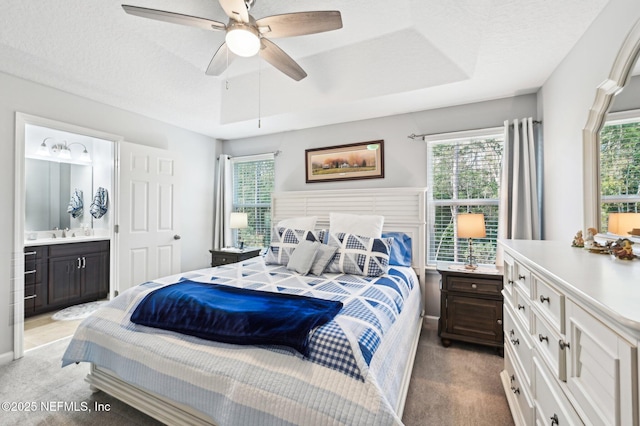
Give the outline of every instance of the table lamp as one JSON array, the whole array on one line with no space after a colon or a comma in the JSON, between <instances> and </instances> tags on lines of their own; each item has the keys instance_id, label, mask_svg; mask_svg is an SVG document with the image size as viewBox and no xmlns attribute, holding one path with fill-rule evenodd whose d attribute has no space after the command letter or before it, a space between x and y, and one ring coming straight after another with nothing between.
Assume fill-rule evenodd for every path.
<instances>
[{"instance_id":1,"label":"table lamp","mask_svg":"<svg viewBox=\"0 0 640 426\"><path fill-rule=\"evenodd\" d=\"M469 252L465 266L466 269L473 270L477 268L477 265L474 257L472 253L472 238L481 238L486 237L486 231L485 227L484 214L480 213L462 213L457 215L457 228L458 238L468 238L468 252Z\"/></svg>"},{"instance_id":2,"label":"table lamp","mask_svg":"<svg viewBox=\"0 0 640 426\"><path fill-rule=\"evenodd\" d=\"M640 213L610 213L608 221L608 232L621 236L626 236L634 230L640 228Z\"/></svg>"},{"instance_id":3,"label":"table lamp","mask_svg":"<svg viewBox=\"0 0 640 426\"><path fill-rule=\"evenodd\" d=\"M230 213L229 227L232 229L243 229L248 227L248 217L247 213L239 212ZM244 244L241 240L240 234L238 232L238 239L239 247L241 250L244 248Z\"/></svg>"}]
</instances>

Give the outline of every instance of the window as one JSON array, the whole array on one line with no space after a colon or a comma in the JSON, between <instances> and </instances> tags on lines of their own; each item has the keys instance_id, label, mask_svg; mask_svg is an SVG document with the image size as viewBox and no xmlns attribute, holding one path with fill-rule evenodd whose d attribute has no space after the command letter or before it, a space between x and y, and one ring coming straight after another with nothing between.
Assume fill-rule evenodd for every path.
<instances>
[{"instance_id":1,"label":"window","mask_svg":"<svg viewBox=\"0 0 640 426\"><path fill-rule=\"evenodd\" d=\"M474 256L479 264L495 264L498 228L499 190L501 175L501 162L504 144L503 128L494 128L479 131L430 136L425 138L428 145L428 231L427 264L432 265L439 261L465 262L468 252L468 239L457 237L456 217L458 213L483 213L485 217L486 238L473 239Z\"/></svg>"},{"instance_id":2,"label":"window","mask_svg":"<svg viewBox=\"0 0 640 426\"><path fill-rule=\"evenodd\" d=\"M608 114L608 119L600 133L600 154L601 230L607 230L609 214L613 212L634 213L640 212L640 110Z\"/></svg>"},{"instance_id":3,"label":"window","mask_svg":"<svg viewBox=\"0 0 640 426\"><path fill-rule=\"evenodd\" d=\"M248 227L234 232L234 242L236 246L241 240L246 246L255 247L267 247L270 242L271 218L271 195L274 185L274 157L272 153L263 155L231 158L233 178L233 211L248 213Z\"/></svg>"}]
</instances>

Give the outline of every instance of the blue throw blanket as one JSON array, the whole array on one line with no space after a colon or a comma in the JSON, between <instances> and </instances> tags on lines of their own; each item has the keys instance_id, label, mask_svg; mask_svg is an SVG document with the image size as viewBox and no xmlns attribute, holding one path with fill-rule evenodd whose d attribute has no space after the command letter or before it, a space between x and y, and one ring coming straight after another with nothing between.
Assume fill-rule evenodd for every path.
<instances>
[{"instance_id":1,"label":"blue throw blanket","mask_svg":"<svg viewBox=\"0 0 640 426\"><path fill-rule=\"evenodd\" d=\"M342 302L289 294L260 291L215 284L206 284L190 281L185 281L164 287L147 294L136 308L131 317L132 322L151 327L165 329L205 339L235 344L254 345L281 345L291 347L307 357L309 339L314 329L330 321L342 308Z\"/></svg>"}]
</instances>

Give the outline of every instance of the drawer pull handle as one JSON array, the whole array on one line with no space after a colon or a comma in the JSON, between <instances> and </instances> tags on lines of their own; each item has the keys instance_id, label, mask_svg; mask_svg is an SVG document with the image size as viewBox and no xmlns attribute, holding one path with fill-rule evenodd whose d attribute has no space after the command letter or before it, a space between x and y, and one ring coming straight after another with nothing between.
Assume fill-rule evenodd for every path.
<instances>
[{"instance_id":1,"label":"drawer pull handle","mask_svg":"<svg viewBox=\"0 0 640 426\"><path fill-rule=\"evenodd\" d=\"M550 416L551 421L552 419L551 426L555 425L559 425L559 420L557 414L553 413L555 414L551 417Z\"/></svg>"},{"instance_id":2,"label":"drawer pull handle","mask_svg":"<svg viewBox=\"0 0 640 426\"><path fill-rule=\"evenodd\" d=\"M500 319L498 319L497 322L497 324L502 325L503 323L504 322Z\"/></svg>"},{"instance_id":3,"label":"drawer pull handle","mask_svg":"<svg viewBox=\"0 0 640 426\"><path fill-rule=\"evenodd\" d=\"M510 377L510 381L511 383L515 381L515 375L511 375Z\"/></svg>"},{"instance_id":4,"label":"drawer pull handle","mask_svg":"<svg viewBox=\"0 0 640 426\"><path fill-rule=\"evenodd\" d=\"M28 270L30 271L25 271L24 273L25 275L30 274L34 274L38 271L34 270Z\"/></svg>"},{"instance_id":5,"label":"drawer pull handle","mask_svg":"<svg viewBox=\"0 0 640 426\"><path fill-rule=\"evenodd\" d=\"M522 275L517 276L519 277L519 280L525 280L526 276Z\"/></svg>"},{"instance_id":6,"label":"drawer pull handle","mask_svg":"<svg viewBox=\"0 0 640 426\"><path fill-rule=\"evenodd\" d=\"M509 285L510 284L513 285L514 283L514 281L513 280L509 280L507 281Z\"/></svg>"},{"instance_id":7,"label":"drawer pull handle","mask_svg":"<svg viewBox=\"0 0 640 426\"><path fill-rule=\"evenodd\" d=\"M33 299L37 297L37 294L35 294L33 295L24 297L24 301L25 300Z\"/></svg>"},{"instance_id":8,"label":"drawer pull handle","mask_svg":"<svg viewBox=\"0 0 640 426\"><path fill-rule=\"evenodd\" d=\"M523 310L523 311L525 310L525 306L520 304L518 304L518 310Z\"/></svg>"},{"instance_id":9,"label":"drawer pull handle","mask_svg":"<svg viewBox=\"0 0 640 426\"><path fill-rule=\"evenodd\" d=\"M477 289L477 286L474 282L471 286L472 289Z\"/></svg>"},{"instance_id":10,"label":"drawer pull handle","mask_svg":"<svg viewBox=\"0 0 640 426\"><path fill-rule=\"evenodd\" d=\"M29 252L25 252L24 254L25 256L30 255L36 255L37 252L35 251L31 251Z\"/></svg>"},{"instance_id":11,"label":"drawer pull handle","mask_svg":"<svg viewBox=\"0 0 640 426\"><path fill-rule=\"evenodd\" d=\"M570 349L570 344L569 342L565 342L561 339L560 341L559 339L559 345L561 350L564 350L565 348Z\"/></svg>"},{"instance_id":12,"label":"drawer pull handle","mask_svg":"<svg viewBox=\"0 0 640 426\"><path fill-rule=\"evenodd\" d=\"M544 336L541 334L538 335L540 342L545 341L549 342L549 340L547 336Z\"/></svg>"},{"instance_id":13,"label":"drawer pull handle","mask_svg":"<svg viewBox=\"0 0 640 426\"><path fill-rule=\"evenodd\" d=\"M509 333L511 337L512 336L516 334L515 333L514 329L511 329Z\"/></svg>"},{"instance_id":14,"label":"drawer pull handle","mask_svg":"<svg viewBox=\"0 0 640 426\"><path fill-rule=\"evenodd\" d=\"M546 302L550 303L550 298L548 297L544 297L542 294L540 297L540 302L543 303L546 301Z\"/></svg>"},{"instance_id":15,"label":"drawer pull handle","mask_svg":"<svg viewBox=\"0 0 640 426\"><path fill-rule=\"evenodd\" d=\"M516 388L512 386L511 389L514 394L520 394L520 392L519 388L520 387Z\"/></svg>"},{"instance_id":16,"label":"drawer pull handle","mask_svg":"<svg viewBox=\"0 0 640 426\"><path fill-rule=\"evenodd\" d=\"M512 344L515 345L519 345L519 339L511 339Z\"/></svg>"}]
</instances>

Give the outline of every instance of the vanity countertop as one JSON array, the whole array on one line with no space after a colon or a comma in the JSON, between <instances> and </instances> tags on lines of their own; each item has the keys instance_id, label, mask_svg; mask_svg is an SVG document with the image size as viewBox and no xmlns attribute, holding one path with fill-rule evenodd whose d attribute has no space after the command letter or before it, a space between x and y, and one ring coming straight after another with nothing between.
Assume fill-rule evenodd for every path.
<instances>
[{"instance_id":1,"label":"vanity countertop","mask_svg":"<svg viewBox=\"0 0 640 426\"><path fill-rule=\"evenodd\" d=\"M41 238L33 240L25 240L24 243L25 247L30 246L55 245L60 244L64 244L84 242L97 241L110 240L109 236L83 236L69 237L45 238Z\"/></svg>"}]
</instances>

